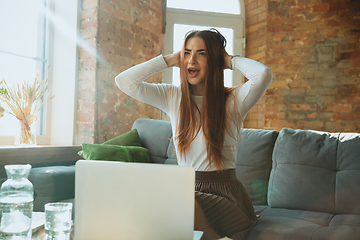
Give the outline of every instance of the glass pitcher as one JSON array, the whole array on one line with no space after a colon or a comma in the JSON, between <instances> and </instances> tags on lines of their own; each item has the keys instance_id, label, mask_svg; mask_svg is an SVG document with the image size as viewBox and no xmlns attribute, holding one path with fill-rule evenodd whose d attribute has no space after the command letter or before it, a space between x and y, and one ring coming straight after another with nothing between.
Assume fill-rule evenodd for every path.
<instances>
[{"instance_id":1,"label":"glass pitcher","mask_svg":"<svg viewBox=\"0 0 360 240\"><path fill-rule=\"evenodd\" d=\"M31 225L33 206L33 196L34 192L32 183L27 179L32 165L26 164L28 165L6 165L5 168L8 178L2 185L0 191L0 239L19 240L31 240Z\"/></svg>"}]
</instances>

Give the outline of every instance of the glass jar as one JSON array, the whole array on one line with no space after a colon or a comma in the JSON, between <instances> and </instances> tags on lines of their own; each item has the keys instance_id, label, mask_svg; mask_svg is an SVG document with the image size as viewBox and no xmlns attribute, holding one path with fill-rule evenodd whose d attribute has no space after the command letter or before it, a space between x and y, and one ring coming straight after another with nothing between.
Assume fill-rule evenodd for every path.
<instances>
[{"instance_id":1,"label":"glass jar","mask_svg":"<svg viewBox=\"0 0 360 240\"><path fill-rule=\"evenodd\" d=\"M2 185L0 191L0 239L23 240L31 240L31 225L33 206L33 196L34 192L32 183L27 179L32 165L26 164L28 165L6 165L5 168L8 178Z\"/></svg>"}]
</instances>

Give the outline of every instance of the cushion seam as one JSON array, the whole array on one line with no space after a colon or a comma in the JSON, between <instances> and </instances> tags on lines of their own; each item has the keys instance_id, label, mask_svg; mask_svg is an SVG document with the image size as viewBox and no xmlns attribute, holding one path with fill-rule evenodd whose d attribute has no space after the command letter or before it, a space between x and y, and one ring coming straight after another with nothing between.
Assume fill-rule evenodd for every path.
<instances>
[{"instance_id":1,"label":"cushion seam","mask_svg":"<svg viewBox=\"0 0 360 240\"><path fill-rule=\"evenodd\" d=\"M339 173L337 162L338 164L338 149L340 138L340 134L339 132L336 144L335 155L335 175L334 192L334 213L337 213L337 203L336 199L337 191L336 192L337 188L337 179L338 171Z\"/></svg>"},{"instance_id":2,"label":"cushion seam","mask_svg":"<svg viewBox=\"0 0 360 240\"><path fill-rule=\"evenodd\" d=\"M269 182L269 186L267 194L268 194L267 204L271 207L270 205L271 199L273 195L273 184L275 176L277 165L276 158L277 154L277 150L275 149L278 141L279 137L278 137L275 142L273 151L272 162L272 170L270 171ZM270 181L271 178L271 183ZM271 185L271 189L270 187ZM270 191L270 195L269 193ZM279 134L280 136L280 133ZM271 176L272 175L274 176Z\"/></svg>"},{"instance_id":3,"label":"cushion seam","mask_svg":"<svg viewBox=\"0 0 360 240\"><path fill-rule=\"evenodd\" d=\"M236 164L236 166L247 167L251 167L255 168L266 169L266 170L270 167L268 166L264 167L256 166L246 165L240 164Z\"/></svg>"},{"instance_id":4,"label":"cushion seam","mask_svg":"<svg viewBox=\"0 0 360 240\"><path fill-rule=\"evenodd\" d=\"M314 239L314 235L317 230L324 227L325 226L320 226L314 230L312 234L311 239Z\"/></svg>"},{"instance_id":5,"label":"cushion seam","mask_svg":"<svg viewBox=\"0 0 360 240\"><path fill-rule=\"evenodd\" d=\"M319 168L331 171L335 171L336 173L336 170L322 167L318 166L311 165L307 164L293 163L276 163L279 165L294 165L307 166L312 167Z\"/></svg>"}]
</instances>

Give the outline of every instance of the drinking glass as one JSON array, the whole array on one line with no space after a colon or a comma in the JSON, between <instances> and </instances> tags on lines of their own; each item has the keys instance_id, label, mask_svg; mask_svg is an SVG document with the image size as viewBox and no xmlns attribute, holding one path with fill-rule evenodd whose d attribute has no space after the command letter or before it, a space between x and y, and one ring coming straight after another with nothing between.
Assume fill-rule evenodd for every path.
<instances>
[{"instance_id":1,"label":"drinking glass","mask_svg":"<svg viewBox=\"0 0 360 240\"><path fill-rule=\"evenodd\" d=\"M66 240L70 239L70 235L72 222L71 218L72 214L72 203L49 203L45 205L45 232L48 240L57 239Z\"/></svg>"}]
</instances>

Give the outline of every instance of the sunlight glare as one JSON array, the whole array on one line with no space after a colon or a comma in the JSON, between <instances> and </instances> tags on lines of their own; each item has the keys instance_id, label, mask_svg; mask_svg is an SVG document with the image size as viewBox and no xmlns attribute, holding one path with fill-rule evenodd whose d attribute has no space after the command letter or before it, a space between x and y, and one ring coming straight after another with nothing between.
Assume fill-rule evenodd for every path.
<instances>
[{"instance_id":1,"label":"sunlight glare","mask_svg":"<svg viewBox=\"0 0 360 240\"><path fill-rule=\"evenodd\" d=\"M41 9L40 9L43 14L46 14L47 20L49 20L60 33L68 39L73 42L79 47L85 51L93 57L95 57L100 63L104 65L108 65L108 63L101 55L97 53L97 47L93 47L84 40L81 35L80 31L77 31L77 37L75 38L72 36L70 31L68 30L72 28L64 21L65 20L59 18L53 13L51 9L47 8L43 5Z\"/></svg>"}]
</instances>

